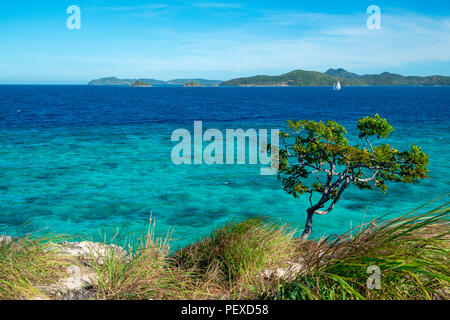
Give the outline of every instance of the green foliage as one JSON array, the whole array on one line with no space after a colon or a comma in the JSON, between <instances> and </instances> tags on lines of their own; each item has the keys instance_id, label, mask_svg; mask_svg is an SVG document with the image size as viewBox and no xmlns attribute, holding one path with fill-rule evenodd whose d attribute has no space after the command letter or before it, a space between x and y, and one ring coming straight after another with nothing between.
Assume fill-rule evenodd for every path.
<instances>
[{"instance_id":1,"label":"green foliage","mask_svg":"<svg viewBox=\"0 0 450 320\"><path fill-rule=\"evenodd\" d=\"M289 257L292 257L294 251L293 240L294 231L290 230L286 226L281 226L258 219L249 219L239 223L231 223L214 231L210 236L203 240L176 252L174 257L177 265L186 270L190 270L203 279L212 278L235 294L244 290L250 290L261 283L261 273L266 269L280 267L284 265Z\"/></svg>"},{"instance_id":2,"label":"green foliage","mask_svg":"<svg viewBox=\"0 0 450 320\"><path fill-rule=\"evenodd\" d=\"M66 264L53 251L51 241L57 241L57 237L42 237L35 239L26 237L14 239L10 241L0 241L0 300L7 300L49 298L37 287L45 285L58 280L61 276L62 272L62 267Z\"/></svg>"},{"instance_id":3,"label":"green foliage","mask_svg":"<svg viewBox=\"0 0 450 320\"><path fill-rule=\"evenodd\" d=\"M376 113L373 118L369 116L361 119L359 119L357 127L360 132L358 137L361 139L366 137L370 137L375 135L379 138L387 138L392 131L394 130L393 126L388 123L386 119L382 118Z\"/></svg>"},{"instance_id":4,"label":"green foliage","mask_svg":"<svg viewBox=\"0 0 450 320\"><path fill-rule=\"evenodd\" d=\"M195 286L190 279L189 273L183 271L177 268L171 267L168 255L170 251L170 243L169 234L164 238L155 238L155 225L154 220L150 219L149 228L146 236L140 239L138 246L135 248L129 246L129 252L127 256L118 253L114 250L108 250L105 257L98 257L93 259L93 269L97 276L96 294L99 299L118 300L134 300L163 299L167 300L178 299L192 299L195 295Z\"/></svg>"},{"instance_id":5,"label":"green foliage","mask_svg":"<svg viewBox=\"0 0 450 320\"><path fill-rule=\"evenodd\" d=\"M423 214L412 212L404 216L385 222L378 226L373 222L351 237L347 234L340 237L330 244L325 243L317 249L321 255L310 255L305 272L299 275L294 281L281 284L276 293L270 298L286 300L339 300L386 299L391 300L446 299L450 298L449 286L450 282L448 215L450 211L448 204ZM366 269L372 265L377 266L381 272L380 289L369 289L367 285L368 274Z\"/></svg>"},{"instance_id":6,"label":"green foliage","mask_svg":"<svg viewBox=\"0 0 450 320\"><path fill-rule=\"evenodd\" d=\"M284 189L295 197L307 193L311 194L310 205L314 212L320 214L325 214L331 211L343 192L352 183L361 190L370 189L376 189L386 193L388 189L387 182L415 183L422 179L427 178L429 157L419 147L412 145L410 149L401 152L387 144L371 145L370 137L387 138L394 128L384 119L377 114L373 117L366 117L358 121L359 138L363 139L361 145L350 145L346 135L346 129L334 121L320 122L303 120L294 122L288 120L289 130L280 134L283 143L280 152L280 160L278 177L282 180ZM315 203L311 200L314 193L320 194L320 199ZM329 200L333 200L327 210L319 211Z\"/></svg>"},{"instance_id":7,"label":"green foliage","mask_svg":"<svg viewBox=\"0 0 450 320\"><path fill-rule=\"evenodd\" d=\"M169 248L170 238L155 239L154 223L136 249L130 248L127 255L120 254L115 250L108 250L106 257L94 256L85 267L92 268L98 277L93 289L98 299L324 299L449 299L449 225L448 216L450 209L448 204L422 214L416 210L402 217L382 222L375 221L341 236L317 241L300 241L293 237L294 231L284 226L280 226L261 219L251 219L237 223L230 223L218 229L205 239L172 253ZM54 237L34 239L26 238L0 242L0 299L18 299L55 298L44 294L41 290L44 286L56 283L65 275L63 269L69 262L54 251L54 241L60 240ZM381 289L368 290L366 284L368 276L367 267L371 265L377 265L381 270ZM279 270L284 270L284 276L280 276ZM70 264L82 262L73 260Z\"/></svg>"},{"instance_id":8,"label":"green foliage","mask_svg":"<svg viewBox=\"0 0 450 320\"><path fill-rule=\"evenodd\" d=\"M251 85L279 85L302 86L318 86L316 85L330 86L336 83L336 78L323 73L311 71L296 70L279 76L272 76L260 75L251 77L241 78L230 80L222 83L221 85L226 86Z\"/></svg>"}]
</instances>

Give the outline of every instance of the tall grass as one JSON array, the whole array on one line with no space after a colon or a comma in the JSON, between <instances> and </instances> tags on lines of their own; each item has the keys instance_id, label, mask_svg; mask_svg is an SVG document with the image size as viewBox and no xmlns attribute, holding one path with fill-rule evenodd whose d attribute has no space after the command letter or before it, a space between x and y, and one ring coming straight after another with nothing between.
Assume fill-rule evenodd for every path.
<instances>
[{"instance_id":1,"label":"tall grass","mask_svg":"<svg viewBox=\"0 0 450 320\"><path fill-rule=\"evenodd\" d=\"M10 242L6 241L0 241L0 300L37 299L49 299L39 288L56 281L61 277L63 267L66 263L52 249L53 243L58 241L57 237L44 237L36 238L27 237L14 239Z\"/></svg>"},{"instance_id":2,"label":"tall grass","mask_svg":"<svg viewBox=\"0 0 450 320\"><path fill-rule=\"evenodd\" d=\"M94 270L98 277L98 282L96 286L97 298L102 299L138 299L142 300L151 299L183 299L194 298L196 294L195 282L191 280L189 273L179 269L171 267L170 256L170 239L169 235L162 239L155 237L155 225L154 220L150 219L149 229L146 236L141 239L136 248L128 246L129 256L120 255L114 250L109 250L105 258L99 259L94 259Z\"/></svg>"},{"instance_id":3,"label":"tall grass","mask_svg":"<svg viewBox=\"0 0 450 320\"><path fill-rule=\"evenodd\" d=\"M90 266L97 276L94 288L97 299L341 299L449 299L450 268L449 261L449 204L424 213L414 211L401 217L384 221L373 221L366 225L355 228L342 236L314 241L301 241L294 237L296 231L286 226L278 225L262 219L250 219L237 223L233 222L215 230L210 236L175 252L170 250L170 234L164 238L155 237L155 221L150 221L149 230L135 247L129 246L125 254L109 246L106 256L91 255ZM41 289L51 282L57 281L65 273L61 271L67 262L52 249L52 244L58 238L18 238L10 243L0 241L0 299L25 299L50 298ZM369 289L367 285L367 268L374 265L381 270L381 289ZM273 276L274 272L268 278L267 271L284 270L288 277ZM297 268L294 273L290 274L293 263Z\"/></svg>"},{"instance_id":4,"label":"tall grass","mask_svg":"<svg viewBox=\"0 0 450 320\"><path fill-rule=\"evenodd\" d=\"M226 299L244 297L256 297L260 288L264 282L260 274L264 269L283 265L288 257L291 257L295 249L292 241L294 232L271 223L267 223L260 219L252 219L239 223L231 223L215 231L205 239L174 253L170 251L170 241L169 236L163 239L156 239L154 233L154 221L150 226L148 233L136 248L129 248L131 257L125 260L115 252L111 251L106 258L96 262L94 268L98 276L97 294L99 299Z\"/></svg>"},{"instance_id":5,"label":"tall grass","mask_svg":"<svg viewBox=\"0 0 450 320\"><path fill-rule=\"evenodd\" d=\"M449 299L450 268L449 259L449 225L448 216L450 209L447 204L425 213L419 214L415 211L395 219L378 223L374 221L351 237L348 233L330 242L324 241L305 256L306 265L305 272L294 281L282 284L272 298L279 299L385 299ZM381 270L381 278L380 289L369 289L367 283L368 276L367 268L373 264Z\"/></svg>"},{"instance_id":6,"label":"tall grass","mask_svg":"<svg viewBox=\"0 0 450 320\"><path fill-rule=\"evenodd\" d=\"M261 273L267 269L285 266L288 260L294 256L296 250L293 239L295 231L286 227L267 222L261 219L251 219L238 223L231 223L214 231L209 237L175 253L174 258L177 266L183 269L188 270L199 279L213 283L222 288L222 298L250 298L255 296L259 290L263 290L267 283L261 278Z\"/></svg>"}]
</instances>

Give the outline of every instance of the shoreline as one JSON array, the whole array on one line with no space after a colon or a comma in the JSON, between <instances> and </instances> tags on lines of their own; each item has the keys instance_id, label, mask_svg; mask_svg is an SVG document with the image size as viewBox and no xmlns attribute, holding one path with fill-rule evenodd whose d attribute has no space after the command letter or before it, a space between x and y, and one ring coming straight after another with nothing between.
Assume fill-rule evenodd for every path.
<instances>
[{"instance_id":1,"label":"shoreline","mask_svg":"<svg viewBox=\"0 0 450 320\"><path fill-rule=\"evenodd\" d=\"M410 213L398 218L382 222L374 220L330 240L320 239L304 241L294 237L295 231L284 225L280 225L257 219L251 219L227 224L202 239L172 253L169 238L155 238L153 220L149 224L149 231L137 247L124 248L113 243L84 241L68 242L62 237L43 238L0 236L0 299L57 300L119 300L124 299L189 300L223 299L228 300L243 299L247 300L276 299L328 299L324 292L338 288L344 293L341 298L338 291L332 295L338 300L381 299L405 300L428 299L449 299L448 284L444 280L449 269L449 262L443 258L448 247L450 239L448 232L450 207L435 209L423 214ZM366 267L377 265L383 273L382 291L366 291ZM311 289L300 289L296 283L310 282ZM409 266L404 271L400 266L407 261ZM334 284L334 277L344 277ZM320 288L314 288L315 284L320 282ZM355 279L347 278L352 273ZM341 281L350 281L344 286ZM396 268L391 267L396 264L401 264Z\"/></svg>"}]
</instances>

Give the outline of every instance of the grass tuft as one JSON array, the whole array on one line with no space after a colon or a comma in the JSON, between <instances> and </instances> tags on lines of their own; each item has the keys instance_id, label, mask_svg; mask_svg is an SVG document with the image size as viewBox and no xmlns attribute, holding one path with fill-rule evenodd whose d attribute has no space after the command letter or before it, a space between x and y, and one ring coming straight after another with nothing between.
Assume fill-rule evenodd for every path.
<instances>
[{"instance_id":1,"label":"grass tuft","mask_svg":"<svg viewBox=\"0 0 450 320\"><path fill-rule=\"evenodd\" d=\"M16 238L9 241L0 241L0 300L44 299L49 299L39 288L57 280L62 275L65 262L53 251L53 243L58 241L57 237L41 237L37 238L25 237L23 238Z\"/></svg>"},{"instance_id":2,"label":"grass tuft","mask_svg":"<svg viewBox=\"0 0 450 320\"><path fill-rule=\"evenodd\" d=\"M330 299L334 300L363 299L394 299L398 300L449 299L450 268L449 261L449 225L448 216L450 209L448 204L422 214L412 212L404 216L378 224L375 220L350 238L348 233L330 242L325 241L314 249L307 257L307 269L295 281L283 283L272 298L277 299ZM381 270L380 289L369 289L367 283L370 274L369 266L376 266Z\"/></svg>"},{"instance_id":3,"label":"grass tuft","mask_svg":"<svg viewBox=\"0 0 450 320\"><path fill-rule=\"evenodd\" d=\"M191 279L189 274L180 269L172 268L169 255L170 251L170 238L168 234L164 239L154 237L155 224L151 218L147 235L141 240L136 248L129 246L129 256L120 255L114 250L109 251L106 256L101 259L94 259L94 270L98 277L98 283L96 287L97 294L97 298L102 299L137 299L141 300L156 299L193 299L196 295L195 283Z\"/></svg>"},{"instance_id":4,"label":"grass tuft","mask_svg":"<svg viewBox=\"0 0 450 320\"><path fill-rule=\"evenodd\" d=\"M263 219L249 219L239 223L234 222L217 229L208 237L175 252L170 250L170 234L163 238L155 238L155 222L150 220L148 232L134 248L129 244L127 252L108 245L105 240L106 255L93 255L86 267L95 273L97 278L93 289L97 299L325 299L342 300L365 299L449 299L450 268L449 263L449 204L444 205L423 214L416 210L399 218L383 221L375 221L355 228L342 236L314 241L302 241L294 237L295 231L284 225L278 225ZM25 299L50 298L40 289L62 277L69 258L60 256L54 249L54 243L60 241L58 237L27 237L14 239L10 242L0 240L0 299ZM367 272L369 266L377 266L381 272L380 289L369 289L367 283L369 276Z\"/></svg>"},{"instance_id":5,"label":"grass tuft","mask_svg":"<svg viewBox=\"0 0 450 320\"><path fill-rule=\"evenodd\" d=\"M287 261L296 253L293 238L295 231L285 226L281 226L259 219L250 219L239 223L231 223L214 231L210 236L203 240L176 252L174 258L177 266L194 274L197 278L214 283L223 288L223 297L234 298L254 298L258 291L268 284L263 279L261 275L264 270L285 266Z\"/></svg>"}]
</instances>

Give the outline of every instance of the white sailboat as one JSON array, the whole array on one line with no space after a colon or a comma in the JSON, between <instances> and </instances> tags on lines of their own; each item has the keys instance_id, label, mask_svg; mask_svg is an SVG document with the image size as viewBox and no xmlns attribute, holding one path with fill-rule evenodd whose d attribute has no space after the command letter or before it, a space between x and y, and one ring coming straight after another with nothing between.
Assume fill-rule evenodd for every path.
<instances>
[{"instance_id":1,"label":"white sailboat","mask_svg":"<svg viewBox=\"0 0 450 320\"><path fill-rule=\"evenodd\" d=\"M341 85L339 81L337 81L337 83L333 88L333 90L337 90L337 91L341 90Z\"/></svg>"}]
</instances>

